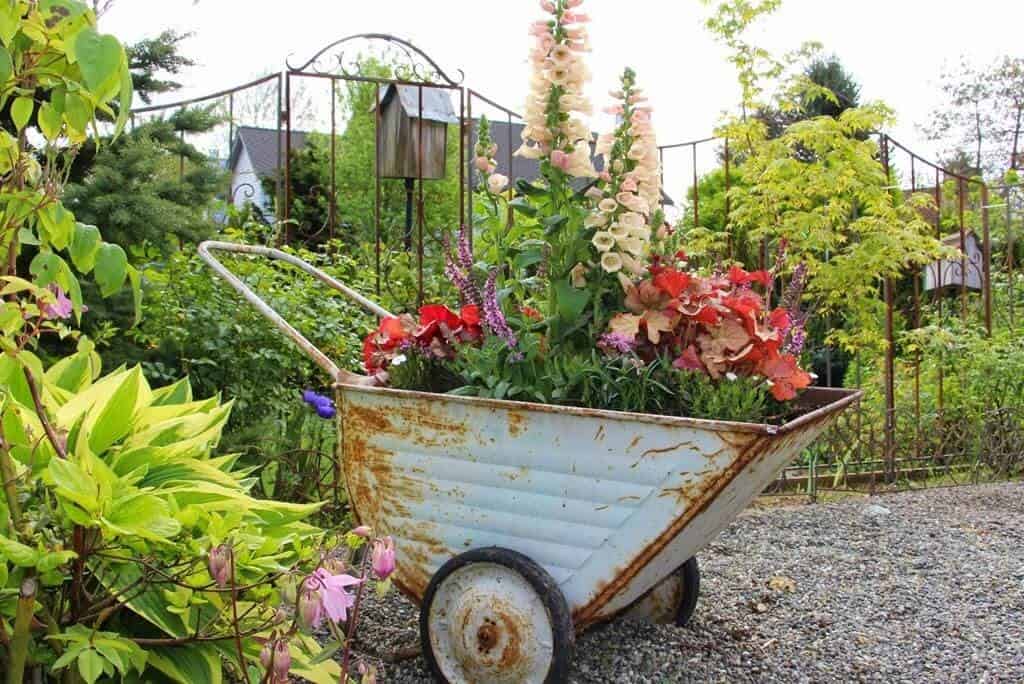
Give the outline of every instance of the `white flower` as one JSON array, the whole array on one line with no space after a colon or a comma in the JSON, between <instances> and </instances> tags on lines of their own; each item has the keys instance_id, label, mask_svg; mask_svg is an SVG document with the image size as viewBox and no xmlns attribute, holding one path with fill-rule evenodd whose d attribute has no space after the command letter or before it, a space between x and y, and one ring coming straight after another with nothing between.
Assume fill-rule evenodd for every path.
<instances>
[{"instance_id":1,"label":"white flower","mask_svg":"<svg viewBox=\"0 0 1024 684\"><path fill-rule=\"evenodd\" d=\"M649 242L651 234L650 228L645 226L646 227L632 228L629 229L629 236L645 242Z\"/></svg>"},{"instance_id":2,"label":"white flower","mask_svg":"<svg viewBox=\"0 0 1024 684\"><path fill-rule=\"evenodd\" d=\"M612 248L615 244L615 238L609 233L605 231L598 231L592 239L592 244L601 252L606 252Z\"/></svg>"},{"instance_id":3,"label":"white flower","mask_svg":"<svg viewBox=\"0 0 1024 684\"><path fill-rule=\"evenodd\" d=\"M622 269L623 263L621 257L617 254L613 252L605 252L601 258L601 266L603 270L609 273L614 273Z\"/></svg>"},{"instance_id":4,"label":"white flower","mask_svg":"<svg viewBox=\"0 0 1024 684\"><path fill-rule=\"evenodd\" d=\"M398 366L402 364L407 361L407 357L403 354L399 354L392 359L390 363L391 366Z\"/></svg>"},{"instance_id":5,"label":"white flower","mask_svg":"<svg viewBox=\"0 0 1024 684\"><path fill-rule=\"evenodd\" d=\"M608 231L612 237L619 241L620 241L628 237L628 230L626 226L616 223L609 227Z\"/></svg>"},{"instance_id":6,"label":"white flower","mask_svg":"<svg viewBox=\"0 0 1024 684\"><path fill-rule=\"evenodd\" d=\"M600 211L607 213L612 213L618 208L618 204L615 199L609 198L605 198L599 203L598 207Z\"/></svg>"},{"instance_id":7,"label":"white flower","mask_svg":"<svg viewBox=\"0 0 1024 684\"><path fill-rule=\"evenodd\" d=\"M605 226L608 222L608 216L603 213L597 213L587 216L584 220L584 226L587 228L599 228Z\"/></svg>"},{"instance_id":8,"label":"white flower","mask_svg":"<svg viewBox=\"0 0 1024 684\"><path fill-rule=\"evenodd\" d=\"M525 143L518 148L514 154L519 157L530 159L540 159L543 155L543 151L537 146L530 145Z\"/></svg>"},{"instance_id":9,"label":"white flower","mask_svg":"<svg viewBox=\"0 0 1024 684\"><path fill-rule=\"evenodd\" d=\"M725 377L730 381L735 381L739 378L738 377L735 373L731 372L726 372Z\"/></svg>"},{"instance_id":10,"label":"white flower","mask_svg":"<svg viewBox=\"0 0 1024 684\"><path fill-rule=\"evenodd\" d=\"M495 173L490 176L487 180L487 186L489 191L493 194L497 194L503 191L507 187L509 180L507 176Z\"/></svg>"},{"instance_id":11,"label":"white flower","mask_svg":"<svg viewBox=\"0 0 1024 684\"><path fill-rule=\"evenodd\" d=\"M620 247L624 250L636 256L641 255L644 251L646 243L633 237L624 237L617 240Z\"/></svg>"},{"instance_id":12,"label":"white flower","mask_svg":"<svg viewBox=\"0 0 1024 684\"><path fill-rule=\"evenodd\" d=\"M628 228L639 228L643 226L645 222L643 216L636 212L627 212L620 216L618 221Z\"/></svg>"}]
</instances>

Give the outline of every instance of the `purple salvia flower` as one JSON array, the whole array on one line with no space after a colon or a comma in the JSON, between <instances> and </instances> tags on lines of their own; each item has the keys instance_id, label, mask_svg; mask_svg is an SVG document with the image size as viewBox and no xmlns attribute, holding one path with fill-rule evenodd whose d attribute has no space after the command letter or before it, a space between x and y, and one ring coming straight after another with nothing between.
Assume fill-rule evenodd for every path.
<instances>
[{"instance_id":1,"label":"purple salvia flower","mask_svg":"<svg viewBox=\"0 0 1024 684\"><path fill-rule=\"evenodd\" d=\"M470 230L466 225L462 225L460 228L457 246L459 263L467 274L471 273L473 268L474 262L470 240Z\"/></svg>"},{"instance_id":2,"label":"purple salvia flower","mask_svg":"<svg viewBox=\"0 0 1024 684\"><path fill-rule=\"evenodd\" d=\"M802 262L795 268L789 284L782 298L780 305L790 313L791 318L795 320L799 313L800 301L807 283L807 279L808 275L806 263Z\"/></svg>"},{"instance_id":3,"label":"purple salvia flower","mask_svg":"<svg viewBox=\"0 0 1024 684\"><path fill-rule=\"evenodd\" d=\"M492 334L502 338L510 348L517 347L518 339L510 328L498 302L497 291L497 283L498 269L491 269L485 287L482 306L485 324Z\"/></svg>"},{"instance_id":4,"label":"purple salvia flower","mask_svg":"<svg viewBox=\"0 0 1024 684\"><path fill-rule=\"evenodd\" d=\"M633 338L623 333L615 332L612 332L601 335L596 345L607 352L616 352L622 354L627 354L633 351L635 347L635 342Z\"/></svg>"}]
</instances>

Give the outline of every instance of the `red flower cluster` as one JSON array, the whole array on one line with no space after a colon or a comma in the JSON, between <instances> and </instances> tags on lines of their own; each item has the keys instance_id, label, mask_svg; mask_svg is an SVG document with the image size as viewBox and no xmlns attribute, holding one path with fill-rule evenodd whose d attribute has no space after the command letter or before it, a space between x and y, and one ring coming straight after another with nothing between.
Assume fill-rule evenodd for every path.
<instances>
[{"instance_id":1,"label":"red flower cluster","mask_svg":"<svg viewBox=\"0 0 1024 684\"><path fill-rule=\"evenodd\" d=\"M409 314L382 319L377 329L365 337L363 347L363 360L366 371L372 375L385 370L394 358L404 351L413 349L436 358L452 358L458 344L481 341L483 333L481 325L479 307L475 305L464 306L457 315L444 305L433 304L420 307L418 324Z\"/></svg>"},{"instance_id":2,"label":"red flower cluster","mask_svg":"<svg viewBox=\"0 0 1024 684\"><path fill-rule=\"evenodd\" d=\"M799 368L797 358L781 351L792 322L790 313L782 308L768 309L767 294L759 294L751 286L759 285L769 292L774 277L767 271L749 272L734 266L727 274L705 277L658 264L651 269L652 277L635 284L625 276L620 277L626 295L625 304L630 312L617 314L610 322L610 331L634 341L639 353L652 355L666 349L678 354L675 367L706 373L715 380L729 373L747 376L762 375L770 382L772 395L781 402L795 398L798 391L810 385L812 376Z\"/></svg>"}]
</instances>

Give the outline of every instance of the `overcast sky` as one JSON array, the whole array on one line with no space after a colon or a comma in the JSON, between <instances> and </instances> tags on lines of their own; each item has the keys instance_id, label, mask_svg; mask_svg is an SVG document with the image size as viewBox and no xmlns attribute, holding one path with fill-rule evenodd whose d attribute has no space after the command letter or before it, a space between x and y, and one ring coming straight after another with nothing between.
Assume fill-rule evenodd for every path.
<instances>
[{"instance_id":1,"label":"overcast sky","mask_svg":"<svg viewBox=\"0 0 1024 684\"><path fill-rule=\"evenodd\" d=\"M535 0L289 0L199 0L119 0L100 22L103 29L130 43L169 28L195 33L184 48L198 65L180 78L187 87L167 100L216 91L283 67L287 55L300 62L326 44L345 35L366 32L390 33L415 42L447 70L463 69L467 86L519 111L527 85L528 22L541 17ZM969 3L929 0L784 0L782 10L765 22L756 41L777 52L792 49L807 40L816 40L837 55L862 86L862 100L882 99L895 109L899 119L891 134L931 157L935 150L917 131L938 102L937 80L944 64L955 63L962 54L979 63L1024 50L1024 3L1020 0L973 0ZM709 135L723 110L735 104L739 90L724 51L702 27L708 10L697 0L586 0L583 7L592 18L589 62L595 77L588 92L599 109L607 103L607 92L624 65L635 68L653 103L659 142L685 141ZM605 123L596 118L595 127L600 130Z\"/></svg>"}]
</instances>

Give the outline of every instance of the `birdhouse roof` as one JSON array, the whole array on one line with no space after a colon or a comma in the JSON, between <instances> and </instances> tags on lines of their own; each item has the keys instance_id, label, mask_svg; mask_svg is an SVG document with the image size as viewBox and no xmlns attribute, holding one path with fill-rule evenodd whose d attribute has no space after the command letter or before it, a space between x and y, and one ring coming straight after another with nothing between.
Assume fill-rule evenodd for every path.
<instances>
[{"instance_id":1,"label":"birdhouse roof","mask_svg":"<svg viewBox=\"0 0 1024 684\"><path fill-rule=\"evenodd\" d=\"M448 89L422 86L422 118L426 120L450 124L459 124L459 118L454 109ZM379 99L381 107L386 107L392 100L396 93L406 115L412 119L420 118L420 86L406 85L400 85L392 83L385 88L380 90ZM376 108L371 107L371 113Z\"/></svg>"}]
</instances>

